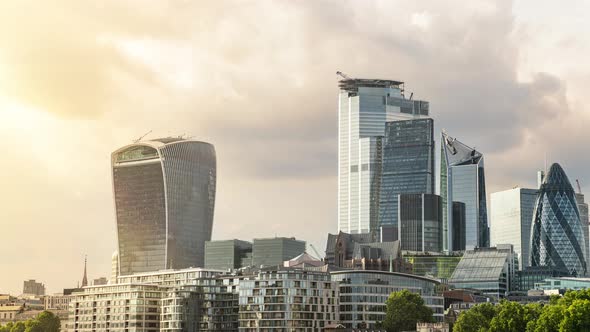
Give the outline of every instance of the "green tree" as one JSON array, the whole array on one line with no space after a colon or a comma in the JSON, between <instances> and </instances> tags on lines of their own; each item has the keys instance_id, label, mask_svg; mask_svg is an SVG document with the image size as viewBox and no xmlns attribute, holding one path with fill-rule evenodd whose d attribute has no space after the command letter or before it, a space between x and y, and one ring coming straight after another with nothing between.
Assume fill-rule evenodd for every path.
<instances>
[{"instance_id":1,"label":"green tree","mask_svg":"<svg viewBox=\"0 0 590 332\"><path fill-rule=\"evenodd\" d=\"M19 321L14 324L11 329L10 332L24 332L26 328L25 323L21 321Z\"/></svg>"},{"instance_id":2,"label":"green tree","mask_svg":"<svg viewBox=\"0 0 590 332\"><path fill-rule=\"evenodd\" d=\"M516 302L502 301L496 308L496 313L490 322L489 329L490 332L521 332L526 330L529 322L534 321L538 318L542 310L540 306L536 304L522 305Z\"/></svg>"},{"instance_id":3,"label":"green tree","mask_svg":"<svg viewBox=\"0 0 590 332\"><path fill-rule=\"evenodd\" d=\"M529 322L529 325L527 325L527 332L558 332L560 324L563 319L564 315L565 306L558 304L551 305L545 305L539 317L536 321Z\"/></svg>"},{"instance_id":4,"label":"green tree","mask_svg":"<svg viewBox=\"0 0 590 332\"><path fill-rule=\"evenodd\" d=\"M54 313L47 311L43 311L43 312L39 314L36 318L36 319L40 324L41 327L44 332L59 332L60 330L60 325L61 325L59 317L57 317Z\"/></svg>"},{"instance_id":5,"label":"green tree","mask_svg":"<svg viewBox=\"0 0 590 332\"><path fill-rule=\"evenodd\" d=\"M386 329L389 332L398 332L402 331L415 330L417 322L434 322L433 314L432 310L425 305L423 300L419 294L413 293L407 290L401 290L403 291L393 292L386 301L386 317L382 324L382 328Z\"/></svg>"},{"instance_id":6,"label":"green tree","mask_svg":"<svg viewBox=\"0 0 590 332\"><path fill-rule=\"evenodd\" d=\"M590 300L586 299L575 299L569 307L565 310L563 319L560 325L560 332L569 332L586 331L590 331Z\"/></svg>"},{"instance_id":7,"label":"green tree","mask_svg":"<svg viewBox=\"0 0 590 332\"><path fill-rule=\"evenodd\" d=\"M31 319L27 321L26 321L25 325L26 327L25 332L45 332L45 331L42 327L40 322L36 319Z\"/></svg>"},{"instance_id":8,"label":"green tree","mask_svg":"<svg viewBox=\"0 0 590 332\"><path fill-rule=\"evenodd\" d=\"M0 332L10 332L10 331L12 328L13 324L12 322L8 322L6 325L0 326Z\"/></svg>"},{"instance_id":9,"label":"green tree","mask_svg":"<svg viewBox=\"0 0 590 332\"><path fill-rule=\"evenodd\" d=\"M453 328L453 332L486 332L489 330L490 324L496 313L496 308L492 304L488 303L484 303L475 306L468 310L461 313L458 318Z\"/></svg>"}]
</instances>

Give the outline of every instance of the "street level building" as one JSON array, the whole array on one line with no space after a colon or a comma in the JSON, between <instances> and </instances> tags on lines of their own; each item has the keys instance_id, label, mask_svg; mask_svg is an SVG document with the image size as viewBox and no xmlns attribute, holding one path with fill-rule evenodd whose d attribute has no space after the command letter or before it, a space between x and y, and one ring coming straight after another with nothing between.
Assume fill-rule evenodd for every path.
<instances>
[{"instance_id":1,"label":"street level building","mask_svg":"<svg viewBox=\"0 0 590 332\"><path fill-rule=\"evenodd\" d=\"M371 79L356 79L345 77L339 81L338 122L339 139L338 150L339 159L338 184L338 225L339 231L356 234L374 232L379 230L379 200L381 181L381 172L383 140L386 129L386 122L401 120L411 120L428 117L429 109L428 102L405 98L403 82L391 80Z\"/></svg>"},{"instance_id":2,"label":"street level building","mask_svg":"<svg viewBox=\"0 0 590 332\"><path fill-rule=\"evenodd\" d=\"M449 285L453 288L458 289L473 289L480 290L483 294L497 299L505 297L507 293L517 289L516 271L518 264L512 245L504 244L496 247L486 248L476 248L472 250L466 250L461 260L452 275L449 281Z\"/></svg>"},{"instance_id":3,"label":"street level building","mask_svg":"<svg viewBox=\"0 0 590 332\"><path fill-rule=\"evenodd\" d=\"M126 275L143 272L194 267L202 267L204 263L204 250L205 242L210 240L212 228L215 196L216 174L216 159L214 147L208 143L178 138L162 138L145 141L139 141L116 150L111 157L114 196L117 225L119 275Z\"/></svg>"},{"instance_id":4,"label":"street level building","mask_svg":"<svg viewBox=\"0 0 590 332\"><path fill-rule=\"evenodd\" d=\"M537 189L514 188L513 189L497 192L491 194L490 214L491 224L490 229L492 246L504 243L509 243L513 245L519 261L519 270L523 270L526 267L530 266L529 261L530 238L533 213L538 193Z\"/></svg>"},{"instance_id":5,"label":"street level building","mask_svg":"<svg viewBox=\"0 0 590 332\"><path fill-rule=\"evenodd\" d=\"M346 327L356 329L360 328L375 329L378 322L382 322L385 318L386 312L385 302L392 292L406 290L420 294L426 305L433 311L435 319L440 322L444 319L444 300L438 289L439 281L425 277L407 274L379 271L371 271L351 270L349 271L337 271L331 272L332 280L337 282L340 295L340 323Z\"/></svg>"},{"instance_id":6,"label":"street level building","mask_svg":"<svg viewBox=\"0 0 590 332\"><path fill-rule=\"evenodd\" d=\"M240 282L239 297L239 332L285 331L295 331L308 332L323 331L324 327L339 322L339 300L337 284L330 279L330 274L325 272L318 272L284 268L262 270L252 279Z\"/></svg>"}]
</instances>

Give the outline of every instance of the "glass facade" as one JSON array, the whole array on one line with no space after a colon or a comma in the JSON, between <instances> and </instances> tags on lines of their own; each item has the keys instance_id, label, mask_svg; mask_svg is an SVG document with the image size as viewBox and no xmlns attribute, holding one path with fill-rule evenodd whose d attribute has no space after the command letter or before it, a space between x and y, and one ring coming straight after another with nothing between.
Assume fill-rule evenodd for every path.
<instances>
[{"instance_id":1,"label":"glass facade","mask_svg":"<svg viewBox=\"0 0 590 332\"><path fill-rule=\"evenodd\" d=\"M214 241L207 241L205 244L205 268L224 270L231 270L253 265L252 264L252 243L245 241L237 240Z\"/></svg>"},{"instance_id":2,"label":"glass facade","mask_svg":"<svg viewBox=\"0 0 590 332\"><path fill-rule=\"evenodd\" d=\"M473 250L466 250L461 260L452 275L449 281L449 285L454 288L471 288L479 290L486 295L497 298L504 297L508 291L516 290L517 286L517 282L515 277L517 266L517 260L511 245L498 245L497 247L489 248L476 248Z\"/></svg>"},{"instance_id":3,"label":"glass facade","mask_svg":"<svg viewBox=\"0 0 590 332\"><path fill-rule=\"evenodd\" d=\"M412 264L412 274L430 277L443 280L448 280L452 275L454 271L461 259L463 255L424 255L417 253L405 253L403 256L404 260Z\"/></svg>"},{"instance_id":4,"label":"glass facade","mask_svg":"<svg viewBox=\"0 0 590 332\"><path fill-rule=\"evenodd\" d=\"M440 196L429 194L401 194L399 197L399 218L400 226L398 230L402 250L425 252L440 252L442 249L442 206Z\"/></svg>"},{"instance_id":5,"label":"glass facade","mask_svg":"<svg viewBox=\"0 0 590 332\"><path fill-rule=\"evenodd\" d=\"M253 279L241 281L239 291L239 332L271 331L278 332L296 331L307 332L323 331L324 327L338 322L338 292L336 284L331 281L329 273L323 272L317 272L289 269L291 270L276 270L262 271Z\"/></svg>"},{"instance_id":6,"label":"glass facade","mask_svg":"<svg viewBox=\"0 0 590 332\"><path fill-rule=\"evenodd\" d=\"M590 288L590 278L580 278L562 277L560 278L548 278L543 281L536 284L535 287L536 289L545 290L568 289L566 290L581 290Z\"/></svg>"},{"instance_id":7,"label":"glass facade","mask_svg":"<svg viewBox=\"0 0 590 332\"><path fill-rule=\"evenodd\" d=\"M586 263L585 258L586 246L583 228L577 203L573 189L565 173L559 164L555 163L551 167L544 179L540 189L534 212L531 236L531 254L530 261L532 266L549 266L568 271L572 276L583 276L586 272Z\"/></svg>"},{"instance_id":8,"label":"glass facade","mask_svg":"<svg viewBox=\"0 0 590 332\"><path fill-rule=\"evenodd\" d=\"M590 260L590 233L589 235L590 228L589 221L590 223L588 212L588 205L585 201L584 195L580 193L576 193L575 195L578 206L578 209L580 214L580 218L583 228L586 248L585 257L587 267ZM587 268L586 277L590 273Z\"/></svg>"},{"instance_id":9,"label":"glass facade","mask_svg":"<svg viewBox=\"0 0 590 332\"><path fill-rule=\"evenodd\" d=\"M515 253L518 255L520 270L530 265L529 260L530 236L533 212L538 193L538 190L534 189L516 188L494 193L491 194L491 224L490 229L492 246L506 243L513 244Z\"/></svg>"},{"instance_id":10,"label":"glass facade","mask_svg":"<svg viewBox=\"0 0 590 332\"><path fill-rule=\"evenodd\" d=\"M379 200L379 226L389 226L398 227L398 195L403 194L434 194L434 131L432 118L387 122L383 144L381 182Z\"/></svg>"},{"instance_id":11,"label":"glass facade","mask_svg":"<svg viewBox=\"0 0 590 332\"><path fill-rule=\"evenodd\" d=\"M207 143L178 139L168 138L136 143L118 150L112 154L113 187L117 221L117 226L119 261L119 271L121 275L165 269L204 266L204 244L211 236L215 195L216 171L216 160L214 147Z\"/></svg>"},{"instance_id":12,"label":"glass facade","mask_svg":"<svg viewBox=\"0 0 590 332\"><path fill-rule=\"evenodd\" d=\"M465 230L466 226L465 215L465 203L459 202L452 202L452 241L451 240L452 247L452 251L464 251L466 244L466 237ZM443 202L443 210L447 207ZM443 211L443 219L446 214ZM445 238L443 234L443 244Z\"/></svg>"},{"instance_id":13,"label":"glass facade","mask_svg":"<svg viewBox=\"0 0 590 332\"><path fill-rule=\"evenodd\" d=\"M452 217L453 207L453 202L461 202L465 204L465 242L466 248L489 247L489 229L488 225L483 154L453 138L443 132L441 142L441 195L443 202L443 239L443 251L453 247L453 221Z\"/></svg>"},{"instance_id":14,"label":"glass facade","mask_svg":"<svg viewBox=\"0 0 590 332\"><path fill-rule=\"evenodd\" d=\"M353 234L366 233L378 230L379 211L379 199L381 180L382 142L386 129L386 122L398 120L406 120L427 117L429 109L429 104L423 101L415 100L407 100L403 95L403 82L387 80L357 79L344 79L339 82L340 89L338 110L339 118L339 134L338 225L340 231Z\"/></svg>"},{"instance_id":15,"label":"glass facade","mask_svg":"<svg viewBox=\"0 0 590 332\"><path fill-rule=\"evenodd\" d=\"M429 278L413 275L399 273L375 271L339 271L331 273L332 280L338 283L338 287L340 291L340 323L349 328L362 328L375 329L377 322L382 322L385 318L386 307L385 303L391 292L406 290L420 294L428 307L433 310L434 316L439 322L443 320L444 301L438 290L439 282Z\"/></svg>"},{"instance_id":16,"label":"glass facade","mask_svg":"<svg viewBox=\"0 0 590 332\"><path fill-rule=\"evenodd\" d=\"M264 266L282 266L284 262L298 256L306 251L306 242L297 240L294 238L270 238L266 239L253 239L252 260L252 266L258 268Z\"/></svg>"}]
</instances>

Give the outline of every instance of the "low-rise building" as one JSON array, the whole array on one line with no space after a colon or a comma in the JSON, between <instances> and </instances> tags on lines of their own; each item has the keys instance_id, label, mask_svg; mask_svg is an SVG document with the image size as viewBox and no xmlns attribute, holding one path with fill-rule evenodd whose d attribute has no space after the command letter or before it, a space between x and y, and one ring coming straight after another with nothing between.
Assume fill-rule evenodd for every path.
<instances>
[{"instance_id":1,"label":"low-rise building","mask_svg":"<svg viewBox=\"0 0 590 332\"><path fill-rule=\"evenodd\" d=\"M332 281L329 273L286 268L262 270L251 279L240 282L239 291L239 332L276 331L322 331L326 326L338 322L339 301L337 283Z\"/></svg>"},{"instance_id":2,"label":"low-rise building","mask_svg":"<svg viewBox=\"0 0 590 332\"><path fill-rule=\"evenodd\" d=\"M438 289L440 282L431 278L401 273L377 271L349 270L351 271L337 271L331 272L332 280L338 283L340 298L340 323L348 328L364 328L373 329L377 328L377 323L385 320L386 310L385 302L392 292L406 290L420 294L426 304L433 312L436 321L443 321L444 313L444 300Z\"/></svg>"},{"instance_id":3,"label":"low-rise building","mask_svg":"<svg viewBox=\"0 0 590 332\"><path fill-rule=\"evenodd\" d=\"M485 295L493 297L497 299L505 297L508 292L515 290L517 286L516 277L517 260L512 245L498 245L497 247L485 248L476 248L472 250L466 250L449 281L449 285L453 288L468 289L476 289L481 291Z\"/></svg>"},{"instance_id":4,"label":"low-rise building","mask_svg":"<svg viewBox=\"0 0 590 332\"><path fill-rule=\"evenodd\" d=\"M44 310L68 310L69 308L69 304L73 296L69 295L57 294L52 294L54 295L49 295L44 297Z\"/></svg>"},{"instance_id":5,"label":"low-rise building","mask_svg":"<svg viewBox=\"0 0 590 332\"><path fill-rule=\"evenodd\" d=\"M405 252L402 253L403 259L408 263L412 265L412 274L431 277L445 281L449 279L462 258L462 253L456 252L450 254L436 253Z\"/></svg>"}]
</instances>

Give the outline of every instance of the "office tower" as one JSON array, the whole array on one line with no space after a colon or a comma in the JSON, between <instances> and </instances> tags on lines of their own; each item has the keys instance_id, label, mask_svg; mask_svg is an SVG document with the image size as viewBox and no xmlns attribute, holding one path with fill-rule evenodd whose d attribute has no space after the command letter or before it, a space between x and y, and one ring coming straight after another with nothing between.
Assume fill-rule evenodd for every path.
<instances>
[{"instance_id":1,"label":"office tower","mask_svg":"<svg viewBox=\"0 0 590 332\"><path fill-rule=\"evenodd\" d=\"M464 251L466 248L466 236L465 231L466 227L465 212L465 203L461 202L452 202L452 243L451 241L452 246L450 251ZM443 203L443 211L444 211L445 206ZM443 235L443 243L444 241L444 233ZM445 215L443 212L443 219Z\"/></svg>"},{"instance_id":2,"label":"office tower","mask_svg":"<svg viewBox=\"0 0 590 332\"><path fill-rule=\"evenodd\" d=\"M255 239L253 240L252 253L252 266L259 268L265 266L282 266L284 262L293 258L305 252L306 250L306 242L298 240L294 238L276 237L278 238Z\"/></svg>"},{"instance_id":3,"label":"office tower","mask_svg":"<svg viewBox=\"0 0 590 332\"><path fill-rule=\"evenodd\" d=\"M589 221L590 223L588 212L588 205L585 201L584 193L583 195L579 187L580 192L576 193L575 194L577 204L580 215L580 219L581 221L584 234L584 242L586 246L585 256L586 266L590 261L590 244L589 235L590 228ZM579 182L578 185L579 186Z\"/></svg>"},{"instance_id":4,"label":"office tower","mask_svg":"<svg viewBox=\"0 0 590 332\"><path fill-rule=\"evenodd\" d=\"M381 231L381 241L392 241L397 240L398 230L398 195L403 194L434 194L435 179L434 174L434 137L433 120L429 118L423 119L407 120L387 122L382 145L382 154L381 179L379 201L379 226ZM387 237L392 233L394 237ZM392 232L387 231L392 228Z\"/></svg>"},{"instance_id":5,"label":"office tower","mask_svg":"<svg viewBox=\"0 0 590 332\"><path fill-rule=\"evenodd\" d=\"M215 195L216 173L216 160L214 148L211 144L179 138L161 138L147 141L140 141L119 149L111 154L114 198L116 211L119 261L119 275L124 275L166 269L204 266L204 245L211 237Z\"/></svg>"},{"instance_id":6,"label":"office tower","mask_svg":"<svg viewBox=\"0 0 590 332\"><path fill-rule=\"evenodd\" d=\"M45 285L32 279L33 280L24 281L23 284L23 294L28 295L42 296L45 295Z\"/></svg>"},{"instance_id":7,"label":"office tower","mask_svg":"<svg viewBox=\"0 0 590 332\"><path fill-rule=\"evenodd\" d=\"M516 274L517 266L517 260L511 244L504 244L489 248L476 248L472 250L466 250L461 260L455 269L449 281L449 285L454 288L468 288L481 290L484 295L492 296L497 299L505 297L506 293L515 290L517 286Z\"/></svg>"},{"instance_id":8,"label":"office tower","mask_svg":"<svg viewBox=\"0 0 590 332\"><path fill-rule=\"evenodd\" d=\"M399 197L399 238L402 250L421 252L440 252L442 249L442 202L440 196L431 194L401 194Z\"/></svg>"},{"instance_id":9,"label":"office tower","mask_svg":"<svg viewBox=\"0 0 590 332\"><path fill-rule=\"evenodd\" d=\"M531 255L530 260L531 266L548 266L567 271L574 276L583 276L586 272L586 263L585 258L586 246L583 228L574 191L565 173L559 164L554 163L546 175L540 190L535 206L531 236Z\"/></svg>"},{"instance_id":10,"label":"office tower","mask_svg":"<svg viewBox=\"0 0 590 332\"><path fill-rule=\"evenodd\" d=\"M231 240L213 241L207 241L205 244L205 268L209 269L226 270L232 270L253 265L252 264L252 243L235 239Z\"/></svg>"},{"instance_id":11,"label":"office tower","mask_svg":"<svg viewBox=\"0 0 590 332\"><path fill-rule=\"evenodd\" d=\"M489 246L489 231L487 217L487 211L483 154L455 139L443 132L441 142L441 195L443 203L443 249L448 250L453 247L452 241L453 237L453 221L452 216L453 202L461 202L465 204L465 228L466 248Z\"/></svg>"},{"instance_id":12,"label":"office tower","mask_svg":"<svg viewBox=\"0 0 590 332\"><path fill-rule=\"evenodd\" d=\"M339 81L339 166L338 189L338 230L348 233L363 233L374 232L378 231L379 207L379 198L381 179L382 144L385 133L386 122L398 120L411 120L428 116L429 102L407 99L404 96L403 82L389 80L369 79L354 79L346 78Z\"/></svg>"},{"instance_id":13,"label":"office tower","mask_svg":"<svg viewBox=\"0 0 590 332\"><path fill-rule=\"evenodd\" d=\"M491 245L506 243L513 244L515 252L518 256L520 270L530 265L529 260L530 238L533 213L538 193L537 189L514 188L513 189L492 193L491 196L490 217L491 221L490 231L491 235Z\"/></svg>"}]
</instances>

